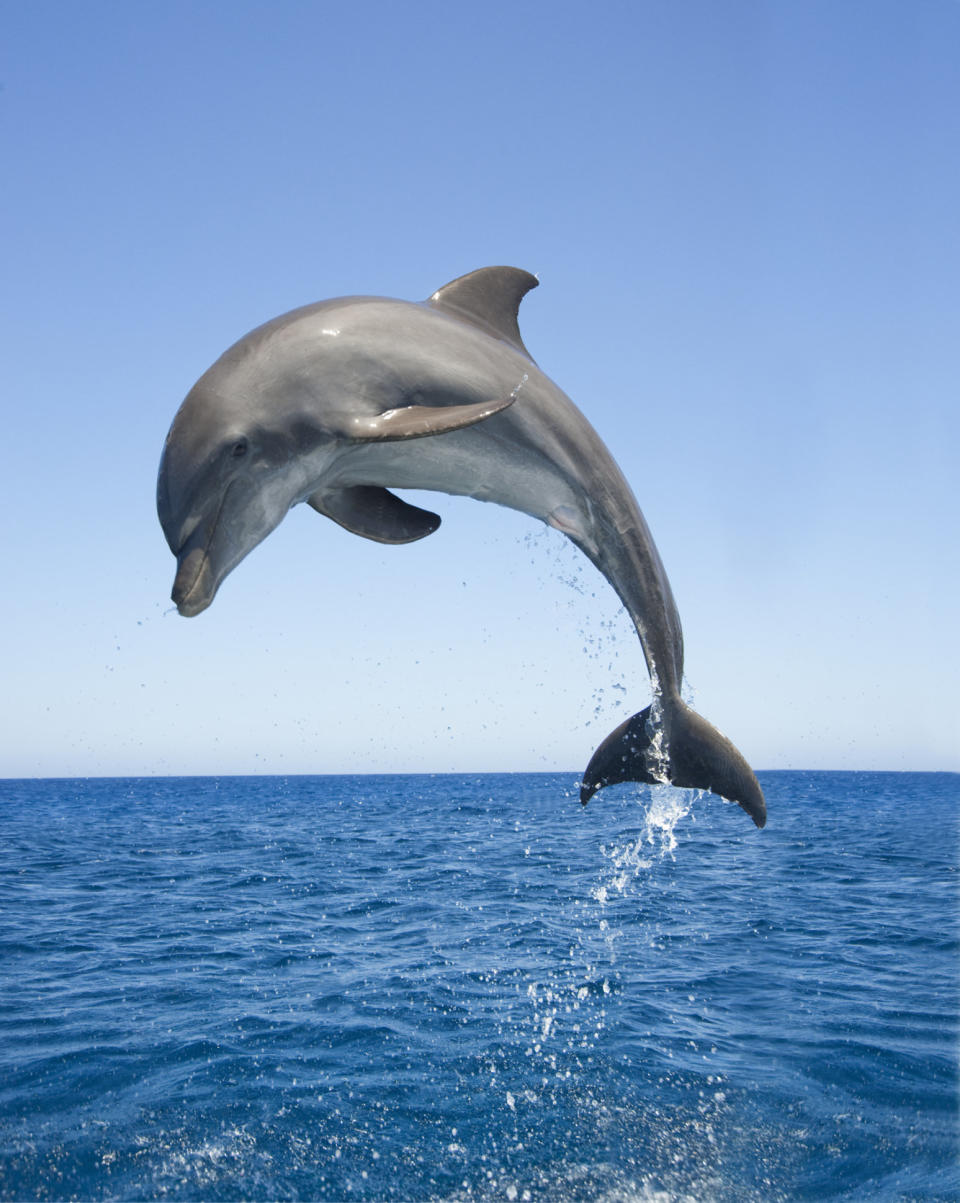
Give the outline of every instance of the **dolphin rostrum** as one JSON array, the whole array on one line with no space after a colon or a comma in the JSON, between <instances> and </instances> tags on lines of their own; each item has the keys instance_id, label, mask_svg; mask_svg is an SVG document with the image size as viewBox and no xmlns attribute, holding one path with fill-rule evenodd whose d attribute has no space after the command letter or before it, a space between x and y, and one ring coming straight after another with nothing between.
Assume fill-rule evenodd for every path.
<instances>
[{"instance_id":1,"label":"dolphin rostrum","mask_svg":"<svg viewBox=\"0 0 960 1203\"><path fill-rule=\"evenodd\" d=\"M197 382L176 414L161 457L157 493L159 519L178 564L172 596L181 615L193 616L208 608L226 575L277 526L290 508L301 501L355 533L387 544L412 542L437 530L440 518L395 496L389 489L425 489L492 501L541 519L568 536L607 578L626 608L639 634L653 686L653 704L618 727L597 749L584 775L580 799L585 803L603 786L628 780L706 789L740 804L759 827L765 823L765 800L754 774L735 746L682 701L683 642L678 612L661 560L635 498L606 446L572 401L540 371L522 343L517 318L521 298L539 282L525 270L491 266L456 279L420 303L370 297L345 297L302 307L258 327L230 348Z\"/></svg>"}]
</instances>

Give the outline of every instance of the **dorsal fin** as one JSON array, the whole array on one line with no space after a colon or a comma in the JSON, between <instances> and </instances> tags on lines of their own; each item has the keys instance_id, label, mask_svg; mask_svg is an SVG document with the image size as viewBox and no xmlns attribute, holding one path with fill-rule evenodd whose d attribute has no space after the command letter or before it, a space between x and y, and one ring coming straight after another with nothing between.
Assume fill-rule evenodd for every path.
<instances>
[{"instance_id":1,"label":"dorsal fin","mask_svg":"<svg viewBox=\"0 0 960 1203\"><path fill-rule=\"evenodd\" d=\"M427 303L475 325L492 335L508 342L532 359L521 338L518 323L518 311L521 300L527 292L538 286L538 278L524 270L506 266L493 266L479 269L458 278L445 285L432 295Z\"/></svg>"}]
</instances>

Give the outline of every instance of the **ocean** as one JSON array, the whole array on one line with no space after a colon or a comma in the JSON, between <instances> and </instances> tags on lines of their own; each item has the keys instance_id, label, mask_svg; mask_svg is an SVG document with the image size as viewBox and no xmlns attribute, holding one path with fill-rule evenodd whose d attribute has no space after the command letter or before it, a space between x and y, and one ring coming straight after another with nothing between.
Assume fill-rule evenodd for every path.
<instances>
[{"instance_id":1,"label":"ocean","mask_svg":"<svg viewBox=\"0 0 960 1203\"><path fill-rule=\"evenodd\" d=\"M960 775L776 772L759 775L770 807L768 828L759 832L737 807L687 791L629 786L606 790L581 809L574 774L14 780L0 781L0 1198L17 1199L595 1201L958 1200L958 888Z\"/></svg>"}]
</instances>

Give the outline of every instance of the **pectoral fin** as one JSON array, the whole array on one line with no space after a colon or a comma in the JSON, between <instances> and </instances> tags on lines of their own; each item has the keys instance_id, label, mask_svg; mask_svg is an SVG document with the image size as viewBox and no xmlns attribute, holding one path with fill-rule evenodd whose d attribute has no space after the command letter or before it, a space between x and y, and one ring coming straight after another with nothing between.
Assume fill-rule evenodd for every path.
<instances>
[{"instance_id":1,"label":"pectoral fin","mask_svg":"<svg viewBox=\"0 0 960 1203\"><path fill-rule=\"evenodd\" d=\"M427 406L413 405L386 411L378 415L353 417L345 426L342 433L349 438L360 441L389 441L423 437L446 433L476 424L509 407L516 399L516 391L505 398L471 404L446 406Z\"/></svg>"},{"instance_id":2,"label":"pectoral fin","mask_svg":"<svg viewBox=\"0 0 960 1203\"><path fill-rule=\"evenodd\" d=\"M381 543L400 544L416 541L434 532L440 525L440 516L412 505L382 487L370 486L355 486L328 492L319 492L308 498L308 504L318 512L330 518L351 532Z\"/></svg>"}]
</instances>

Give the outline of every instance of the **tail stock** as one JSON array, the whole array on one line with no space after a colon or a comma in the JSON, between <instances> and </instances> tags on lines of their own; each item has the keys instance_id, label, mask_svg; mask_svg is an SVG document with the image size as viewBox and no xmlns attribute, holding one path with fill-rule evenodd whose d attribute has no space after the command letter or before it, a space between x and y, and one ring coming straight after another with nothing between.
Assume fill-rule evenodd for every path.
<instances>
[{"instance_id":1,"label":"tail stock","mask_svg":"<svg viewBox=\"0 0 960 1203\"><path fill-rule=\"evenodd\" d=\"M627 781L672 785L706 790L739 804L761 829L766 821L765 799L754 773L734 745L696 712L678 700L663 706L661 719L653 712L661 706L649 707L628 719L611 733L596 750L586 770L581 787L581 801L584 805L602 787Z\"/></svg>"}]
</instances>

